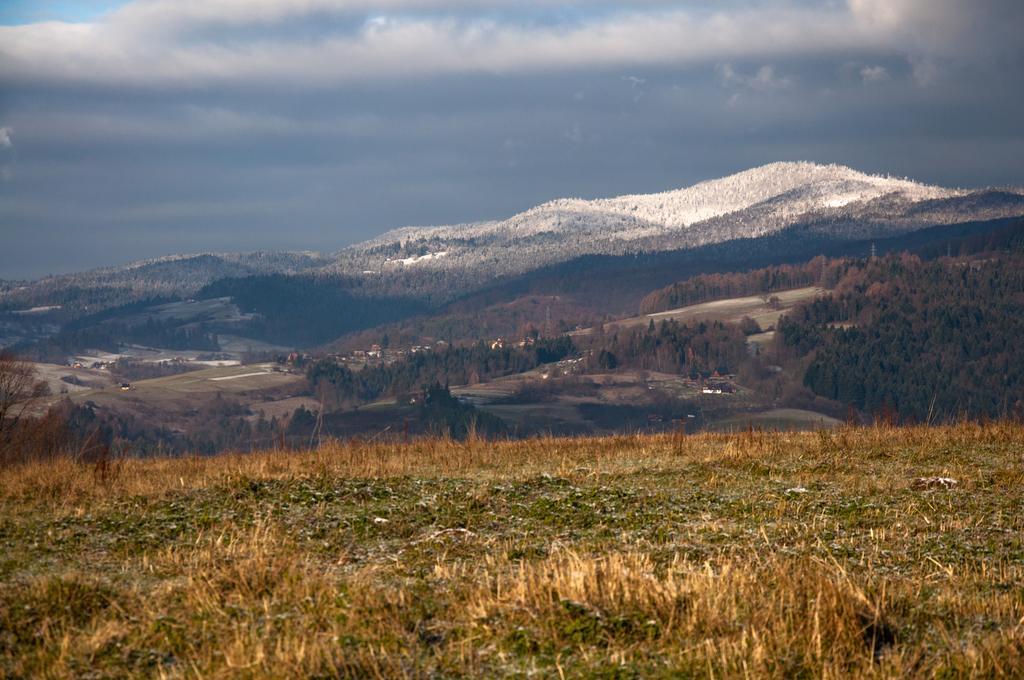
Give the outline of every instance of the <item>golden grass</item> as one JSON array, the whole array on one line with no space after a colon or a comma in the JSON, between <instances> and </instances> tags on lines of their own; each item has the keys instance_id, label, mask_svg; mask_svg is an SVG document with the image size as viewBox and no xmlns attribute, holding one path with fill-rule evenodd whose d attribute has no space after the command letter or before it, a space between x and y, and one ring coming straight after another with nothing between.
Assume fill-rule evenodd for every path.
<instances>
[{"instance_id":1,"label":"golden grass","mask_svg":"<svg viewBox=\"0 0 1024 680\"><path fill-rule=\"evenodd\" d=\"M130 458L109 463L111 470L100 470L95 463L81 463L63 457L0 469L0 498L69 503L114 496L151 495L212 487L246 478L284 479L296 476L327 475L348 478L382 478L414 475L434 477L522 477L544 472L578 475L581 466L597 466L583 470L587 473L633 470L649 465L664 467L725 461L736 464L769 465L780 456L813 455L821 465L830 465L837 469L861 467L847 456L854 449L873 457L887 458L896 450L914 452L925 458L933 451L998 443L1024 444L1024 427L1013 423L965 424L941 427L875 427L799 433L756 431L738 434L642 435L589 438L547 438L508 441L423 439L407 444L329 441L313 451L275 450L208 457ZM1008 484L1024 480L1024 460L1002 472ZM917 462L903 458L893 464Z\"/></svg>"},{"instance_id":2,"label":"golden grass","mask_svg":"<svg viewBox=\"0 0 1024 680\"><path fill-rule=\"evenodd\" d=\"M407 445L331 443L315 451L178 459L124 460L107 469L59 460L0 470L0 675L63 677L418 677L539 675L543 677L1015 677L1024 666L1024 427L1002 423L934 428L846 428L832 433L647 436L507 442L424 440ZM956 490L918 490L912 480L934 474L958 479Z\"/></svg>"}]
</instances>

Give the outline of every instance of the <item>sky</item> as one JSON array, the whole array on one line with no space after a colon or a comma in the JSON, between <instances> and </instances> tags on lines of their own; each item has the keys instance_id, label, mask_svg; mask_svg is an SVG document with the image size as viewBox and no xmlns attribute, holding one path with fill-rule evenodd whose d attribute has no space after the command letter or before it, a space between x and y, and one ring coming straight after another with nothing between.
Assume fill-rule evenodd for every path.
<instances>
[{"instance_id":1,"label":"sky","mask_svg":"<svg viewBox=\"0 0 1024 680\"><path fill-rule=\"evenodd\" d=\"M950 186L1024 185L1024 39L1024 3L1019 0L659 0L562 2L546 0L0 0L0 279L30 278L176 253L273 249L333 251L396 227L503 218L555 197L591 198L673 189L774 161L808 159Z\"/></svg>"}]
</instances>

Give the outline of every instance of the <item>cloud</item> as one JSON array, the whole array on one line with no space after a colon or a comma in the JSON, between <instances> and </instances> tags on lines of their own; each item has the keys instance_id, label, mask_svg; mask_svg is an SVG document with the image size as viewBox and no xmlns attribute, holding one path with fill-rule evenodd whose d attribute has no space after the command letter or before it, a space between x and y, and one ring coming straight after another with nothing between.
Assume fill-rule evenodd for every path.
<instances>
[{"instance_id":1,"label":"cloud","mask_svg":"<svg viewBox=\"0 0 1024 680\"><path fill-rule=\"evenodd\" d=\"M750 75L739 72L730 64L719 64L716 69L723 86L763 93L775 92L790 89L794 83L791 77L778 75L774 66L770 65L763 65ZM734 96L732 102L738 101L738 97Z\"/></svg>"},{"instance_id":2,"label":"cloud","mask_svg":"<svg viewBox=\"0 0 1024 680\"><path fill-rule=\"evenodd\" d=\"M13 129L9 127L0 127L0 148L9 148L13 146Z\"/></svg>"},{"instance_id":3,"label":"cloud","mask_svg":"<svg viewBox=\"0 0 1024 680\"><path fill-rule=\"evenodd\" d=\"M513 3L441 3L462 9L426 12L440 3L415 0L354 4L316 0L288 0L284 2L224 0L160 2L135 2L93 24L50 23L0 28L0 82L86 83L147 88L272 83L330 86L344 83L456 73L527 73L555 69L681 65L703 61L860 48L868 38L852 28L845 12L793 6L768 11L754 6L737 11L701 12L657 4L598 12L578 12L575 18L551 22L481 11ZM338 13L361 7L376 10L357 22L338 20ZM308 20L303 32L290 22ZM318 12L328 12L327 18L309 19Z\"/></svg>"},{"instance_id":4,"label":"cloud","mask_svg":"<svg viewBox=\"0 0 1024 680\"><path fill-rule=\"evenodd\" d=\"M936 72L949 60L975 61L1024 54L1017 32L1024 23L1024 2L1011 0L852 0L842 3L783 2L768 6L750 1L682 7L668 0L628 3L537 0L137 0L90 23L49 22L0 28L0 84L70 83L147 89L173 87L184 89L271 84L328 87L380 79L475 73L507 74L600 68L675 67L699 63L764 61L865 51L904 55L909 63L929 61ZM778 88L768 72L761 88Z\"/></svg>"},{"instance_id":5,"label":"cloud","mask_svg":"<svg viewBox=\"0 0 1024 680\"><path fill-rule=\"evenodd\" d=\"M1001 58L1011 54L1021 55L1024 49L1019 33L1024 21L1024 3L1014 0L848 0L851 13L859 27L876 35L897 50L911 55L963 59L974 61Z\"/></svg>"},{"instance_id":6,"label":"cloud","mask_svg":"<svg viewBox=\"0 0 1024 680\"><path fill-rule=\"evenodd\" d=\"M872 84L878 84L888 82L891 78L888 71L884 66L877 65L875 66L866 66L860 69L860 73L863 83L867 85Z\"/></svg>"}]
</instances>

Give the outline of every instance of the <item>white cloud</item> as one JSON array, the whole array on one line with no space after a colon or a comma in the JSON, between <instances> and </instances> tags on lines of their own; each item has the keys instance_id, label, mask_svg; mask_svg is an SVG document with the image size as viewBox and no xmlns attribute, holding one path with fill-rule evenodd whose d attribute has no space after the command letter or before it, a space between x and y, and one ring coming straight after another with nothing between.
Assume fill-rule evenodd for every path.
<instances>
[{"instance_id":1,"label":"white cloud","mask_svg":"<svg viewBox=\"0 0 1024 680\"><path fill-rule=\"evenodd\" d=\"M13 142L12 138L13 134L13 129L9 127L0 127L0 148L9 148L13 146Z\"/></svg>"},{"instance_id":2,"label":"white cloud","mask_svg":"<svg viewBox=\"0 0 1024 680\"><path fill-rule=\"evenodd\" d=\"M1017 0L852 0L815 4L795 1L718 3L690 9L668 0L645 0L640 2L529 0L136 0L90 24L52 22L0 28L0 86L15 83L72 83L143 87L201 87L282 83L297 86L334 86L350 82L456 73L516 73L612 67L675 66L703 63L777 60L857 51L904 55L910 63L927 60L935 72L944 59L974 60L1024 51L1018 28L1024 24L1024 2ZM557 22L530 20L531 11L570 6L582 9ZM751 75L750 88L777 89L786 83L770 71ZM313 39L308 32L290 30L302 22L316 27ZM586 11L597 3L603 11Z\"/></svg>"},{"instance_id":3,"label":"white cloud","mask_svg":"<svg viewBox=\"0 0 1024 680\"><path fill-rule=\"evenodd\" d=\"M791 77L779 75L773 65L764 65L751 74L740 73L732 65L727 63L718 65L717 70L721 83L728 87L764 93L786 90L790 89L794 83Z\"/></svg>"},{"instance_id":4,"label":"white cloud","mask_svg":"<svg viewBox=\"0 0 1024 680\"><path fill-rule=\"evenodd\" d=\"M770 11L756 8L711 12L687 11L662 4L619 7L618 11L588 14L581 19L555 24L496 19L480 11L480 3L428 0L389 0L357 4L326 0L202 0L152 0L135 2L93 24L50 23L0 28L0 83L46 81L130 85L138 87L186 87L277 82L326 86L385 77L408 77L452 73L518 73L565 69L694 64L702 61L810 54L863 47L872 38L852 25L846 11L788 6ZM353 7L376 10L362 23L317 21L318 39L276 25L313 12L351 11ZM473 11L382 14L379 10L438 6L473 6ZM257 23L263 27L253 34L233 30Z\"/></svg>"},{"instance_id":5,"label":"white cloud","mask_svg":"<svg viewBox=\"0 0 1024 680\"><path fill-rule=\"evenodd\" d=\"M867 85L888 82L891 78L887 69L883 66L878 65L874 66L866 66L860 69L860 73L863 83Z\"/></svg>"},{"instance_id":6,"label":"white cloud","mask_svg":"<svg viewBox=\"0 0 1024 680\"><path fill-rule=\"evenodd\" d=\"M857 25L881 38L895 49L911 56L925 56L977 60L1024 52L1024 44L1020 39L1020 29L1024 22L1024 4L1019 0L848 0L849 7Z\"/></svg>"}]
</instances>

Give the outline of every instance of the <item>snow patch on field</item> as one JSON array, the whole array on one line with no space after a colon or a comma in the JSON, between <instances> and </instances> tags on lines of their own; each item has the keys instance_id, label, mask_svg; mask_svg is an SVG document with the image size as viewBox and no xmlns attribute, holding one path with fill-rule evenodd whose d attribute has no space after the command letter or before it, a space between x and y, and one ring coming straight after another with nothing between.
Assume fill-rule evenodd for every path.
<instances>
[{"instance_id":1,"label":"snow patch on field","mask_svg":"<svg viewBox=\"0 0 1024 680\"><path fill-rule=\"evenodd\" d=\"M23 310L15 310L13 313L17 315L30 315L43 314L48 312L62 309L62 305L51 305L49 306L38 306Z\"/></svg>"},{"instance_id":2,"label":"snow patch on field","mask_svg":"<svg viewBox=\"0 0 1024 680\"><path fill-rule=\"evenodd\" d=\"M399 264L406 266L442 258L448 255L448 251L439 251L441 252L428 253L423 255L410 257L401 259L390 259L386 260L386 264Z\"/></svg>"},{"instance_id":3,"label":"snow patch on field","mask_svg":"<svg viewBox=\"0 0 1024 680\"><path fill-rule=\"evenodd\" d=\"M257 372L253 372L235 375L217 377L215 378L210 378L211 381L224 381L244 378L249 377L260 376L268 374L268 371L259 371Z\"/></svg>"}]
</instances>

